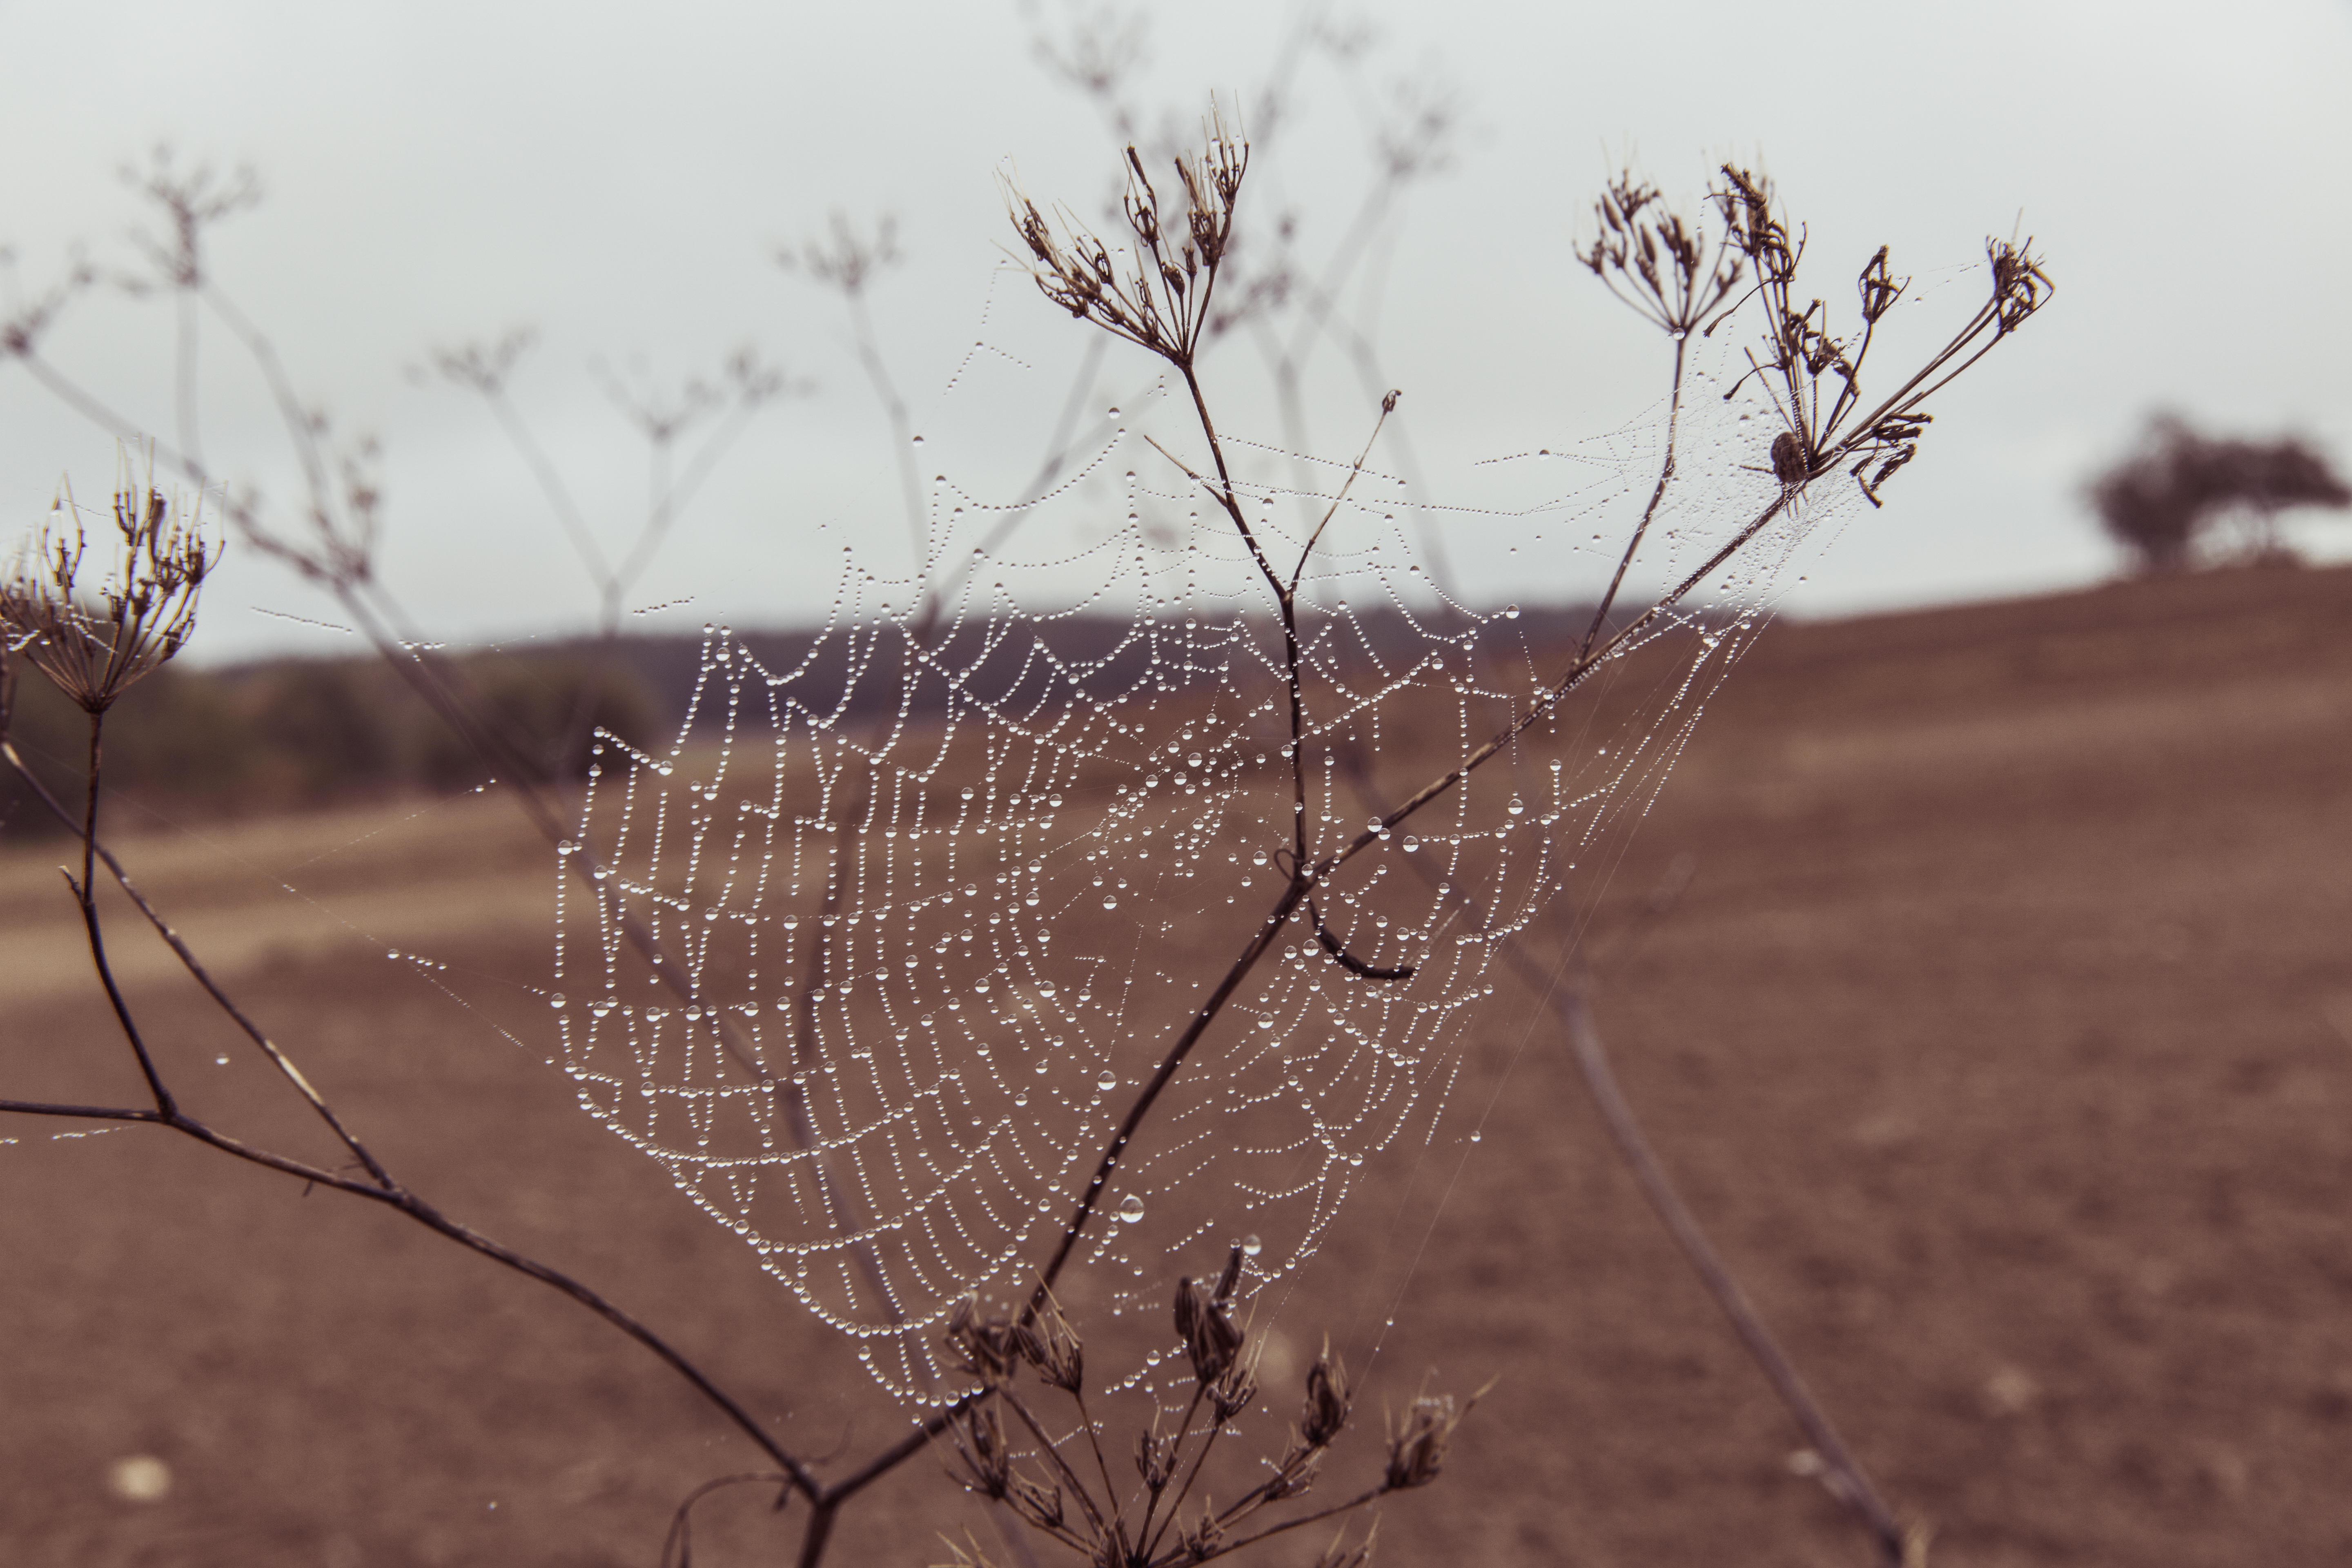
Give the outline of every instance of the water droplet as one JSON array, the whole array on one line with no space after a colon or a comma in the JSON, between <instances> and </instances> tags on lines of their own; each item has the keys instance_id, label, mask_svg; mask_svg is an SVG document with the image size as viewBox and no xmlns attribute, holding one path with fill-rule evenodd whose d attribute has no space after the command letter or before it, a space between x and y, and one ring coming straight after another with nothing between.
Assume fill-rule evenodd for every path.
<instances>
[{"instance_id":1,"label":"water droplet","mask_svg":"<svg viewBox=\"0 0 2352 1568\"><path fill-rule=\"evenodd\" d=\"M961 798L968 801L975 798L976 792L973 787L966 786L961 790Z\"/></svg>"},{"instance_id":2,"label":"water droplet","mask_svg":"<svg viewBox=\"0 0 2352 1568\"><path fill-rule=\"evenodd\" d=\"M1511 800L1507 809L1509 815L1516 816L1522 815L1525 810L1524 803L1516 795Z\"/></svg>"},{"instance_id":3,"label":"water droplet","mask_svg":"<svg viewBox=\"0 0 2352 1568\"><path fill-rule=\"evenodd\" d=\"M1475 1143L1482 1141L1482 1131L1473 1131L1469 1135L1469 1141Z\"/></svg>"},{"instance_id":4,"label":"water droplet","mask_svg":"<svg viewBox=\"0 0 2352 1568\"><path fill-rule=\"evenodd\" d=\"M549 999L549 1005L554 1009L562 1009L566 1005L566 1000L562 994L557 993L551 995Z\"/></svg>"},{"instance_id":5,"label":"water droplet","mask_svg":"<svg viewBox=\"0 0 2352 1568\"><path fill-rule=\"evenodd\" d=\"M1115 1074L1106 1071L1097 1079L1097 1089L1107 1093L1116 1089L1118 1085L1118 1079Z\"/></svg>"},{"instance_id":6,"label":"water droplet","mask_svg":"<svg viewBox=\"0 0 2352 1568\"><path fill-rule=\"evenodd\" d=\"M1519 607L1515 604L1506 605L1504 614L1507 619L1517 619L1520 615Z\"/></svg>"},{"instance_id":7,"label":"water droplet","mask_svg":"<svg viewBox=\"0 0 2352 1568\"><path fill-rule=\"evenodd\" d=\"M1255 1233L1244 1237L1240 1246L1244 1256L1254 1258L1259 1256L1263 1249L1263 1244L1261 1239Z\"/></svg>"},{"instance_id":8,"label":"water droplet","mask_svg":"<svg viewBox=\"0 0 2352 1568\"><path fill-rule=\"evenodd\" d=\"M1107 911L1115 909L1118 901L1115 897L1106 896L1103 901L1103 907Z\"/></svg>"},{"instance_id":9,"label":"water droplet","mask_svg":"<svg viewBox=\"0 0 2352 1568\"><path fill-rule=\"evenodd\" d=\"M1203 763L1203 757L1202 753L1196 751L1190 753L1187 758L1188 766L1197 768Z\"/></svg>"},{"instance_id":10,"label":"water droplet","mask_svg":"<svg viewBox=\"0 0 2352 1568\"><path fill-rule=\"evenodd\" d=\"M1418 838L1411 835L1405 835L1401 841L1401 847L1407 853L1416 853L1421 846Z\"/></svg>"},{"instance_id":11,"label":"water droplet","mask_svg":"<svg viewBox=\"0 0 2352 1568\"><path fill-rule=\"evenodd\" d=\"M219 1067L228 1066L230 1058L226 1054L215 1056L215 1065Z\"/></svg>"},{"instance_id":12,"label":"water droplet","mask_svg":"<svg viewBox=\"0 0 2352 1568\"><path fill-rule=\"evenodd\" d=\"M1127 1223L1133 1223L1142 1218L1145 1212L1145 1203L1139 1194L1129 1194L1121 1200L1116 1210L1118 1219Z\"/></svg>"}]
</instances>

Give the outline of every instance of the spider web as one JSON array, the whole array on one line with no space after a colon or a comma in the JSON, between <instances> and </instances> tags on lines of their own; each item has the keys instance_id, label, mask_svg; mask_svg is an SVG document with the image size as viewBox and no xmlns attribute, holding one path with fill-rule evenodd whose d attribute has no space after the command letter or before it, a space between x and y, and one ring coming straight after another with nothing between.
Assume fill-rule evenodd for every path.
<instances>
[{"instance_id":1,"label":"spider web","mask_svg":"<svg viewBox=\"0 0 2352 1568\"><path fill-rule=\"evenodd\" d=\"M562 1063L587 1112L650 1158L904 1397L934 1399L952 1378L940 1350L940 1321L961 1297L1024 1297L1123 1114L1279 896L1297 815L1312 857L1333 849L1517 717L1564 667L1590 614L1475 610L1447 596L1412 548L1426 518L1549 543L1559 592L1605 583L1661 458L1664 411L1584 446L1481 465L1496 505L1410 508L1396 477L1366 468L1308 559L1300 591L1306 801L1293 802L1281 631L1264 577L1184 475L1124 426L1054 499L1095 514L1121 460L1124 513L1065 553L972 552L1008 509L938 482L930 592L844 560L834 616L797 660L764 660L723 627L708 627L690 710L667 750L643 753L600 734L574 849L595 858L586 884L562 879L557 963ZM1410 978L1366 978L1333 960L1302 914L1231 997L1115 1168L1057 1289L1092 1311L1160 1319L1174 1276L1210 1274L1240 1245L1245 1299L1291 1277L1316 1250L1370 1159L1431 1145L1463 1073L1465 1035L1495 994L1494 946L1562 900L1588 907L1726 672L1761 626L1801 546L1848 501L1792 507L1707 586L1630 640L1594 682L1337 876L1317 900L1328 930L1359 961ZM1773 426L1703 370L1685 391L1680 478L1644 548L1653 575L1673 581L1755 518L1779 490L1755 465ZM1241 484L1276 559L1295 561L1349 471L1298 453L1242 446L1265 479ZM650 933L682 979L638 958L630 922ZM1129 1381L1152 1386L1164 1348L1143 1352Z\"/></svg>"}]
</instances>

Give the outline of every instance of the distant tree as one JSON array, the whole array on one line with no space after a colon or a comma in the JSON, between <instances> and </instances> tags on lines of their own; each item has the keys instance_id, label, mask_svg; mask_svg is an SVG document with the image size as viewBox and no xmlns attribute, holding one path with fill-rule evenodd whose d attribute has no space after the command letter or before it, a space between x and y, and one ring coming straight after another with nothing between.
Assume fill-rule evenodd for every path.
<instances>
[{"instance_id":1,"label":"distant tree","mask_svg":"<svg viewBox=\"0 0 2352 1568\"><path fill-rule=\"evenodd\" d=\"M2237 534L2234 542L2206 552L2206 559L2253 561L2292 558L2278 534L2277 514L2299 505L2342 509L2352 504L2352 490L2309 443L2291 436L2266 442L2211 437L2169 415L2153 417L2137 450L2093 481L2088 496L2106 532L2131 552L2141 572L2158 574L2189 570L2200 563L2200 548L2223 529Z\"/></svg>"}]
</instances>

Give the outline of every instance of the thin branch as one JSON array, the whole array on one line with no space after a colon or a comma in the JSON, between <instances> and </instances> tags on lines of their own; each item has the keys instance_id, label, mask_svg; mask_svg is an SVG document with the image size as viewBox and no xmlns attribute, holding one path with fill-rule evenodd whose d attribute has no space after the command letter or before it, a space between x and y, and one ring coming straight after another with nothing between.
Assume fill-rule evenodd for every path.
<instances>
[{"instance_id":1,"label":"thin branch","mask_svg":"<svg viewBox=\"0 0 2352 1568\"><path fill-rule=\"evenodd\" d=\"M134 1054L160 1115L167 1121L177 1114L174 1100L163 1083L144 1040L128 1007L108 960L94 894L94 850L100 784L103 710L89 714L89 734L85 809L80 832L83 845L82 873L78 884L68 879L75 892L91 958L116 1019Z\"/></svg>"},{"instance_id":2,"label":"thin branch","mask_svg":"<svg viewBox=\"0 0 2352 1568\"><path fill-rule=\"evenodd\" d=\"M1674 359L1665 449L1660 471L1651 497L1624 551L1580 648L1580 657L1588 656L1603 629L1612 604L1654 517L1675 471L1676 444L1687 347L1687 331L1674 331Z\"/></svg>"},{"instance_id":3,"label":"thin branch","mask_svg":"<svg viewBox=\"0 0 2352 1568\"><path fill-rule=\"evenodd\" d=\"M578 1280L511 1249L447 1216L403 1186L373 1186L314 1165L249 1145L176 1110L121 1110L0 1100L0 1111L153 1124L176 1131L233 1157L331 1189L382 1204L436 1232L572 1299L652 1352L699 1392L814 1500L826 1496L826 1490L801 1461L779 1446L754 1417L674 1346L620 1307Z\"/></svg>"},{"instance_id":4,"label":"thin branch","mask_svg":"<svg viewBox=\"0 0 2352 1568\"><path fill-rule=\"evenodd\" d=\"M381 1185L389 1188L394 1184L374 1156L345 1126L296 1066L222 988L184 942L131 881L119 860L101 841L94 848L119 885L192 975L219 1006L276 1066ZM79 836L82 827L30 769L10 741L0 737L0 753L52 814Z\"/></svg>"},{"instance_id":5,"label":"thin branch","mask_svg":"<svg viewBox=\"0 0 2352 1568\"><path fill-rule=\"evenodd\" d=\"M1875 1537L1890 1565L1901 1565L1906 1535L1783 1348L1762 1320L1675 1185L1619 1087L1591 1014L1588 974L1561 986L1562 974L1576 957L1574 946L1555 969L1539 964L1517 932L1495 927L1469 893L1456 890L1453 895L1526 985L1561 1020L1580 1077L1613 1146L1676 1247L1728 1321L1755 1363L1835 1477L1830 1491L1860 1517ZM1349 753L1346 768L1358 793L1373 810L1382 810L1385 804L1361 757ZM1415 859L1412 868L1426 884L1438 885L1438 873Z\"/></svg>"}]
</instances>

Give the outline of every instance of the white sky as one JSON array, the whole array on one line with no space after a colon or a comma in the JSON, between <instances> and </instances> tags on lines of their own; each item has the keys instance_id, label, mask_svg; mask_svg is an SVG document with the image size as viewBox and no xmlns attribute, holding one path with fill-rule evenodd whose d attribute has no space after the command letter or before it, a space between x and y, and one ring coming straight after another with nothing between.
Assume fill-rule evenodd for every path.
<instances>
[{"instance_id":1,"label":"white sky","mask_svg":"<svg viewBox=\"0 0 2352 1568\"><path fill-rule=\"evenodd\" d=\"M897 214L907 260L873 294L883 346L922 431L974 494L1010 489L1059 410L1085 335L1002 272L1000 169L1092 214L1109 174L1112 143L1093 107L1038 68L1033 37L1069 25L1063 0L845 5L220 0L200 6L110 0L0 0L0 233L29 289L56 275L71 243L124 267L137 207L115 172L157 140L262 172L268 201L218 231L215 278L273 336L304 393L386 443L388 581L430 632L467 639L581 627L593 600L521 465L478 404L403 374L429 347L532 323L542 334L517 395L610 540L627 533L645 489L643 457L589 369L595 360L675 379L752 340L819 390L765 416L728 458L630 603L692 598L667 624L793 622L823 609L845 537L888 574L908 561L890 436L857 367L838 298L776 268L773 245L815 233L832 211ZM1244 213L1299 212L1310 259L1328 250L1365 187L1369 107L1397 79L1452 84L1465 115L1454 167L1411 190L1380 245L1388 270L1376 341L1433 496L1475 501L1478 459L1578 439L1639 417L1663 389L1658 344L1571 259L1609 156L1629 149L1668 191L1692 196L1723 156L1761 157L1812 233L1813 288L1846 310L1853 272L1882 239L1923 285L1980 258L1983 236L2023 223L2058 280L2056 303L1946 398L1921 458L1789 601L1821 614L2084 583L2115 564L2078 503L2079 485L2158 406L2246 433L2298 428L2352 463L2339 283L2352 238L2343 166L2352 132L2352 6L2342 0L2256 0L2229 8L2176 4L1466 4L1361 7L1377 42L1352 75L1318 57L1301 71L1296 132L1253 174ZM1157 17L1139 98L1156 119L1260 80L1278 45L1277 7L1205 1ZM75 306L44 352L133 418L171 431L169 308L99 292ZM114 446L0 363L0 537L37 521L62 471L89 496L106 489ZM352 643L262 612L332 618L319 596L246 551L211 591L198 647L211 657ZM205 338L206 442L215 466L290 496L283 447L222 333ZM1498 527L1462 523L1445 540L1465 586L1485 600L1591 593L1590 563L1505 561ZM1279 443L1258 359L1236 342L1209 367L1242 435ZM1338 355L1326 353L1312 441L1323 456L1352 457L1365 413ZM2302 535L2324 555L2352 555L2352 521L2315 519ZM1149 373L1132 353L1112 355L1097 405ZM1039 521L1038 549L1094 526L1075 516ZM1949 309L1979 285L1962 277L1921 309ZM990 374L949 383L978 340Z\"/></svg>"}]
</instances>

